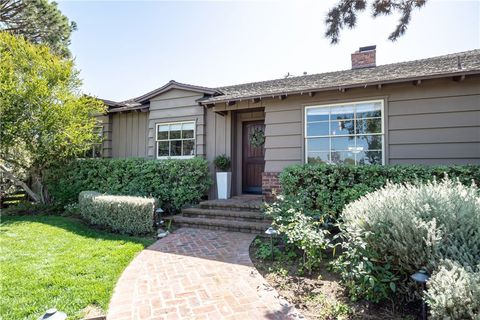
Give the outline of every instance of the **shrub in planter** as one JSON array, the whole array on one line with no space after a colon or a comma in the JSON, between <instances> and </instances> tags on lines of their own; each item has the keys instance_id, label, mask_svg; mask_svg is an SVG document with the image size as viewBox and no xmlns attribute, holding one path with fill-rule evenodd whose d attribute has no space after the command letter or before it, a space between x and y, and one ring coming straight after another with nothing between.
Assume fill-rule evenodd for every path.
<instances>
[{"instance_id":1,"label":"shrub in planter","mask_svg":"<svg viewBox=\"0 0 480 320\"><path fill-rule=\"evenodd\" d=\"M229 157L224 154L217 156L214 160L214 166L220 171L216 173L217 185L217 195L218 199L226 199L230 198L231 192L231 172L227 172L230 168L231 162Z\"/></svg>"},{"instance_id":2,"label":"shrub in planter","mask_svg":"<svg viewBox=\"0 0 480 320\"><path fill-rule=\"evenodd\" d=\"M480 198L478 188L474 185L466 186L457 181L446 179L440 182L435 181L417 185L407 184L390 184L349 204L341 214L340 235L343 240L343 252L333 267L339 271L352 297L378 301L396 293L397 299L419 297L409 276L420 268L425 268L434 277L428 287L430 295L429 301L433 303L441 298L434 292L440 292L438 285L442 282L440 274L445 273L439 269L447 259L453 261L469 272L478 273L480 257Z\"/></svg>"},{"instance_id":3,"label":"shrub in planter","mask_svg":"<svg viewBox=\"0 0 480 320\"><path fill-rule=\"evenodd\" d=\"M177 160L115 159L85 159L73 161L49 170L46 183L48 191L54 202L62 207L76 202L81 191L86 190L95 190L99 192L117 195L126 195L148 197L152 197L158 200L158 205L163 209L170 212L179 210L184 206L197 203L206 193L212 182L209 176L207 160L199 158Z\"/></svg>"},{"instance_id":4,"label":"shrub in planter","mask_svg":"<svg viewBox=\"0 0 480 320\"><path fill-rule=\"evenodd\" d=\"M151 198L136 197L128 196L118 196L102 194L97 192L89 191L82 191L79 196L79 211L81 216L90 223L96 225L124 234L133 234L135 235L148 233L153 231L153 227L155 206L155 200Z\"/></svg>"},{"instance_id":5,"label":"shrub in planter","mask_svg":"<svg viewBox=\"0 0 480 320\"><path fill-rule=\"evenodd\" d=\"M386 185L387 181L394 183L425 182L435 178L440 179L446 174L453 178L458 178L466 185L470 185L473 179L476 184L480 184L480 166L469 165L465 166L435 166L401 165L388 166L372 165L364 166L342 165L308 164L304 165L297 165L286 168L279 177L283 194L302 198L307 210L311 212L319 211L329 216L331 221L335 220L347 204Z\"/></svg>"}]
</instances>

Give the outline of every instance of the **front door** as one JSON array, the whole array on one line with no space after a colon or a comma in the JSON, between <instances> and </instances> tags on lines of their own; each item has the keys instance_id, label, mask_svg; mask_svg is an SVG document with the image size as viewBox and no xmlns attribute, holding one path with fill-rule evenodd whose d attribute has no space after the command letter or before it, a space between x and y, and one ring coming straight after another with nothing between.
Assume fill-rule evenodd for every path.
<instances>
[{"instance_id":1,"label":"front door","mask_svg":"<svg viewBox=\"0 0 480 320\"><path fill-rule=\"evenodd\" d=\"M265 128L264 121L252 121L250 122L243 122L242 151L242 191L245 193L256 193L261 194L262 190L262 172L264 171L265 161L264 157L265 153L264 145L258 146L252 144L252 135L256 137L260 136L262 131L264 133Z\"/></svg>"}]
</instances>

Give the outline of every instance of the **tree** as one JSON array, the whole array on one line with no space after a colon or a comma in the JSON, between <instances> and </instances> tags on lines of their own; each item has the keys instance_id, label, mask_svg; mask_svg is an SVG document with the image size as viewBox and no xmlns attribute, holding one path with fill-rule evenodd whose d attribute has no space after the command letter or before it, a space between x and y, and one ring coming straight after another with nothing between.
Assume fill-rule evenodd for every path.
<instances>
[{"instance_id":1,"label":"tree","mask_svg":"<svg viewBox=\"0 0 480 320\"><path fill-rule=\"evenodd\" d=\"M0 32L0 113L1 117L0 130L0 169L4 176L23 188L33 200L43 202L47 200L42 181L45 171L53 164L73 158L85 152L98 137L94 130L97 122L94 116L106 112L103 103L98 100L81 94L79 89L81 84L72 61L53 54L47 46L32 44L22 37L17 37L5 32ZM36 190L26 185L23 181L27 176L33 179L32 185L37 186Z\"/></svg>"},{"instance_id":2,"label":"tree","mask_svg":"<svg viewBox=\"0 0 480 320\"><path fill-rule=\"evenodd\" d=\"M9 32L15 35L21 35L31 42L37 44L47 44L55 53L65 57L70 57L70 52L68 48L72 31L76 30L76 22L70 22L68 18L61 13L55 2L50 2L47 0L0 0L0 30Z\"/></svg>"},{"instance_id":3,"label":"tree","mask_svg":"<svg viewBox=\"0 0 480 320\"><path fill-rule=\"evenodd\" d=\"M332 44L338 43L340 30L341 30L346 26L351 29L356 26L357 18L357 13L366 9L367 5L367 0L340 0L338 4L328 12L325 22L327 26L327 30L325 36L330 39ZM411 19L411 14L414 9L423 7L426 4L427 0L372 0L372 14L374 18L381 15L389 15L395 12L399 12L401 16L398 24L395 29L390 35L388 39L394 41L404 34Z\"/></svg>"}]
</instances>

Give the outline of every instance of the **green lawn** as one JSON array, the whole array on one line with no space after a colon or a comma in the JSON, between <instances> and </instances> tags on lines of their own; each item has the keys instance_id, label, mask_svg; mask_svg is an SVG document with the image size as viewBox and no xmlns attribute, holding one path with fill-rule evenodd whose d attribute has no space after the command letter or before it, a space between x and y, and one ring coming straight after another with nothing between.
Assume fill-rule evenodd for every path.
<instances>
[{"instance_id":1,"label":"green lawn","mask_svg":"<svg viewBox=\"0 0 480 320\"><path fill-rule=\"evenodd\" d=\"M88 306L97 306L106 311L115 284L121 273L138 252L151 243L154 239L138 238L118 235L94 229L76 219L56 216L13 216L1 218L0 231L0 319L36 319L48 308L55 307L59 310L66 312L70 319L79 319L82 315L82 310Z\"/></svg>"}]
</instances>

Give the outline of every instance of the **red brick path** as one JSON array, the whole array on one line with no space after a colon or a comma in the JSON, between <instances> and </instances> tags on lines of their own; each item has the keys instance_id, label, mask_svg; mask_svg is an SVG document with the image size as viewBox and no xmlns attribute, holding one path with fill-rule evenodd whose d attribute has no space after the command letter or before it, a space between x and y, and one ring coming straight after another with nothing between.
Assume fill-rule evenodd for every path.
<instances>
[{"instance_id":1,"label":"red brick path","mask_svg":"<svg viewBox=\"0 0 480 320\"><path fill-rule=\"evenodd\" d=\"M107 320L138 319L269 319L297 319L301 317L291 305L279 297L276 291L270 287L252 265L248 252L250 243L256 236L249 234L199 229L182 228L165 238L155 243L136 257L123 273L117 284L109 308Z\"/></svg>"}]
</instances>

